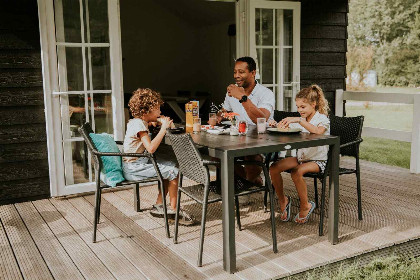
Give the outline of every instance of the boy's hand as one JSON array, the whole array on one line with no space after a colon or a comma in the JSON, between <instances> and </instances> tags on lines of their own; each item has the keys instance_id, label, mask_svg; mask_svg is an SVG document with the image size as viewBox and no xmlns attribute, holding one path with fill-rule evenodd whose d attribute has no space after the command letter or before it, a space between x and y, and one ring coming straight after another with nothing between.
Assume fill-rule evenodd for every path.
<instances>
[{"instance_id":1,"label":"boy's hand","mask_svg":"<svg viewBox=\"0 0 420 280\"><path fill-rule=\"evenodd\" d=\"M173 121L169 118L169 117L161 116L160 120L162 129L166 129L165 130L171 127Z\"/></svg>"}]
</instances>

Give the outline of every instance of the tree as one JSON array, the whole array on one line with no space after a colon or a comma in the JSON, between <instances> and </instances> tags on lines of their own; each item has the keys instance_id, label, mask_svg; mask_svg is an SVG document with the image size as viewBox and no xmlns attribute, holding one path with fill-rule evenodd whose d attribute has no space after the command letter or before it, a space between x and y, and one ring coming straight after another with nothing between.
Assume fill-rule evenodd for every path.
<instances>
[{"instance_id":1,"label":"tree","mask_svg":"<svg viewBox=\"0 0 420 280\"><path fill-rule=\"evenodd\" d=\"M363 69L366 64L365 56L354 56L351 54L362 48L372 52L373 59L371 64L378 74L378 79L380 83L385 85L414 86L420 85L420 1L416 0L351 0L349 5L350 9L349 15L348 38L348 63L355 69ZM369 46L373 49L369 50Z\"/></svg>"}]
</instances>

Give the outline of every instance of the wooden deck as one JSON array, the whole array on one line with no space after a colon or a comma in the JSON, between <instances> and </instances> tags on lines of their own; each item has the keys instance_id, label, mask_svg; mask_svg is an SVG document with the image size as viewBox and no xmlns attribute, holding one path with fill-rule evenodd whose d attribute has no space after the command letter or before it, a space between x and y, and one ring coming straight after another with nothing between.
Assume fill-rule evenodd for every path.
<instances>
[{"instance_id":1,"label":"wooden deck","mask_svg":"<svg viewBox=\"0 0 420 280\"><path fill-rule=\"evenodd\" d=\"M297 225L292 222L285 223L277 222L278 254L272 253L269 214L262 211L262 194L252 196L249 205L242 205L241 212L243 231L236 231L237 257L237 273L230 275L222 270L222 246L221 209L220 204L212 204L209 210L202 268L196 267L199 232L199 225L191 227L180 227L179 244L173 244L172 240L165 237L162 220L151 217L149 210L155 199L157 191L156 186L146 186L140 190L143 213L134 212L132 190L109 191L103 195L101 222L98 228L98 244L91 243L94 195L62 199L50 199L0 206L0 279L222 279L259 279L280 278L319 266L420 237L420 175L412 175L405 169L362 161L362 189L364 221L357 221L357 204L354 175L340 176L340 224L339 229L340 243L332 246L326 238L317 236L319 215L317 211L307 225ZM201 207L183 198L182 206L200 219ZM293 196L292 214L297 212L298 203L292 182L286 178L287 193ZM309 195L313 198L313 188L309 186Z\"/></svg>"}]
</instances>

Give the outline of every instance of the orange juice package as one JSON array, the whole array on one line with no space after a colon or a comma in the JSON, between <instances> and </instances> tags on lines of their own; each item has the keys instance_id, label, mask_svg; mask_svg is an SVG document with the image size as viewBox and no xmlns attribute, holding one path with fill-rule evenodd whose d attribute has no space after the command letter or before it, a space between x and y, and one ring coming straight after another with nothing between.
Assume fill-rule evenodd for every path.
<instances>
[{"instance_id":1,"label":"orange juice package","mask_svg":"<svg viewBox=\"0 0 420 280\"><path fill-rule=\"evenodd\" d=\"M191 101L185 104L186 120L186 127L188 128L192 128L193 126L193 119L199 117L199 102L197 101Z\"/></svg>"}]
</instances>

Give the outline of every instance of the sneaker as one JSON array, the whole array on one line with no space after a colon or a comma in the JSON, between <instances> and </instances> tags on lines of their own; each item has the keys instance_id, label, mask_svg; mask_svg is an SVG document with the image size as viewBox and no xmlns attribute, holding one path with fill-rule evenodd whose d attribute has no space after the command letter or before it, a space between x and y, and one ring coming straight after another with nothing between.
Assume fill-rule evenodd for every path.
<instances>
[{"instance_id":1,"label":"sneaker","mask_svg":"<svg viewBox=\"0 0 420 280\"><path fill-rule=\"evenodd\" d=\"M163 204L154 204L150 213L153 217L163 218L164 217L164 213ZM175 211L169 207L167 205L167 213L168 219L175 219Z\"/></svg>"},{"instance_id":2,"label":"sneaker","mask_svg":"<svg viewBox=\"0 0 420 280\"><path fill-rule=\"evenodd\" d=\"M186 212L185 210L181 209L180 208L179 215L179 224L185 226L189 226L194 225L196 221L194 217Z\"/></svg>"}]
</instances>

